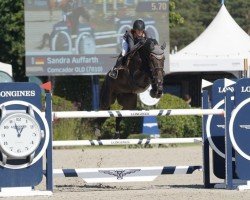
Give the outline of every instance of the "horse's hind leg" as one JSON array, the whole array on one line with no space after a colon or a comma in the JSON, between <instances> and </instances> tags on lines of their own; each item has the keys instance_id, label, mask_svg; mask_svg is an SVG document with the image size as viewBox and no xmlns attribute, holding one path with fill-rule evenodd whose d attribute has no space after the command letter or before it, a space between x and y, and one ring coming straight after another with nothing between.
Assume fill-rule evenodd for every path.
<instances>
[{"instance_id":1,"label":"horse's hind leg","mask_svg":"<svg viewBox=\"0 0 250 200\"><path fill-rule=\"evenodd\" d=\"M100 94L100 110L109 110L112 103L113 104L115 101L116 97L111 88L110 83L106 78L102 86ZM99 138L101 137L101 133L100 128L103 123L104 123L107 118L97 118L95 121L94 125L95 131L95 135Z\"/></svg>"},{"instance_id":2,"label":"horse's hind leg","mask_svg":"<svg viewBox=\"0 0 250 200\"><path fill-rule=\"evenodd\" d=\"M116 98L116 97L112 89L112 84L110 82L109 76L108 78L107 76L103 83L100 94L100 110L109 110L111 105L115 102Z\"/></svg>"},{"instance_id":3,"label":"horse's hind leg","mask_svg":"<svg viewBox=\"0 0 250 200\"><path fill-rule=\"evenodd\" d=\"M118 103L124 108L121 110L134 110L136 108L137 102L137 94L129 93L125 93L127 94L119 94L117 97L117 99ZM120 138L120 123L122 119L122 117L117 117L116 120L116 129L115 138Z\"/></svg>"}]
</instances>

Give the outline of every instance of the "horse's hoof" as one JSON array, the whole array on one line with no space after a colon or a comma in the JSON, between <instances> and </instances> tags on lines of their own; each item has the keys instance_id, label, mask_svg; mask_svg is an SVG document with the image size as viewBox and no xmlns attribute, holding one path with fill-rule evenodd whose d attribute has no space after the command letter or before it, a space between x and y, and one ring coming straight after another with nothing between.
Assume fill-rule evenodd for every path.
<instances>
[{"instance_id":1,"label":"horse's hoof","mask_svg":"<svg viewBox=\"0 0 250 200\"><path fill-rule=\"evenodd\" d=\"M150 91L150 95L152 98L156 98L156 92L158 92L152 89Z\"/></svg>"}]
</instances>

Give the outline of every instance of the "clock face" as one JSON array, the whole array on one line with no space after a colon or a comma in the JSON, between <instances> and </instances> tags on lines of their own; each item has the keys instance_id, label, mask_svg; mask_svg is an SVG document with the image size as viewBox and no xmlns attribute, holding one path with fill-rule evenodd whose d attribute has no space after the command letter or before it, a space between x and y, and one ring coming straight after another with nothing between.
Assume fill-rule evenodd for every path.
<instances>
[{"instance_id":1,"label":"clock face","mask_svg":"<svg viewBox=\"0 0 250 200\"><path fill-rule=\"evenodd\" d=\"M5 118L4 117L0 124L0 144L1 150L9 156L12 157L16 158L25 157L29 155L34 152L39 145L41 140L41 130L39 125L34 118L29 115L25 113L17 113L8 115Z\"/></svg>"}]
</instances>

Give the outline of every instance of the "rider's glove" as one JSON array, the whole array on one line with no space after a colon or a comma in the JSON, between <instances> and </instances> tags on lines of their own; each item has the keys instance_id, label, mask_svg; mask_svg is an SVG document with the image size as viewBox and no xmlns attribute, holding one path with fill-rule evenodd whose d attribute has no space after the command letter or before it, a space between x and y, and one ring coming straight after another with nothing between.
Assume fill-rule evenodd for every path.
<instances>
[{"instance_id":1,"label":"rider's glove","mask_svg":"<svg viewBox=\"0 0 250 200\"><path fill-rule=\"evenodd\" d=\"M146 39L144 38L142 38L139 43L142 45L144 45L146 41Z\"/></svg>"}]
</instances>

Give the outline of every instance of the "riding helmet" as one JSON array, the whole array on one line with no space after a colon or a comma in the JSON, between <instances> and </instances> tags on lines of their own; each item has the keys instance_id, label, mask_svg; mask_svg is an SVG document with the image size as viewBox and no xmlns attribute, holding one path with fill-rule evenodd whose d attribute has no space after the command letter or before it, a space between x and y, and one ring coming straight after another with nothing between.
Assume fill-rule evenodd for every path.
<instances>
[{"instance_id":1,"label":"riding helmet","mask_svg":"<svg viewBox=\"0 0 250 200\"><path fill-rule=\"evenodd\" d=\"M133 25L133 29L136 30L141 30L139 31L145 30L145 25L144 21L140 20L135 20L134 24Z\"/></svg>"}]
</instances>

